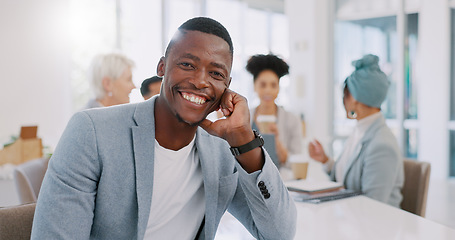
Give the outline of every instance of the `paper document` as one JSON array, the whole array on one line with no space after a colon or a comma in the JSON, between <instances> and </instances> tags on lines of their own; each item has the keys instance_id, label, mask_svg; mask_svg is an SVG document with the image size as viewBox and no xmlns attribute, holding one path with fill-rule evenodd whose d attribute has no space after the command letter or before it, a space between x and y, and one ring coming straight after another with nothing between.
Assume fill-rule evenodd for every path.
<instances>
[{"instance_id":1,"label":"paper document","mask_svg":"<svg viewBox=\"0 0 455 240\"><path fill-rule=\"evenodd\" d=\"M311 193L295 192L290 192L291 195L295 201L314 203L319 203L336 200L355 196L360 195L363 193L361 192L348 189L341 189L339 190L319 193L315 193L309 194Z\"/></svg>"},{"instance_id":2,"label":"paper document","mask_svg":"<svg viewBox=\"0 0 455 240\"><path fill-rule=\"evenodd\" d=\"M291 191L295 191L309 193L323 192L333 190L337 190L343 187L341 183L329 181L321 181L299 180L294 180L292 181L287 181L285 182L285 186Z\"/></svg>"}]
</instances>

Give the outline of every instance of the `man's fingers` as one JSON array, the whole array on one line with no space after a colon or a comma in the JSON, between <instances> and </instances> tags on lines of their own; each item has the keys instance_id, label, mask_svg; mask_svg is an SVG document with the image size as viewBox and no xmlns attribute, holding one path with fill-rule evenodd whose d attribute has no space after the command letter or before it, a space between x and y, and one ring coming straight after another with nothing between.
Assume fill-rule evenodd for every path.
<instances>
[{"instance_id":1,"label":"man's fingers","mask_svg":"<svg viewBox=\"0 0 455 240\"><path fill-rule=\"evenodd\" d=\"M207 119L205 119L198 125L200 126L209 133L212 134L211 132L213 131L213 127L212 126L213 122Z\"/></svg>"}]
</instances>

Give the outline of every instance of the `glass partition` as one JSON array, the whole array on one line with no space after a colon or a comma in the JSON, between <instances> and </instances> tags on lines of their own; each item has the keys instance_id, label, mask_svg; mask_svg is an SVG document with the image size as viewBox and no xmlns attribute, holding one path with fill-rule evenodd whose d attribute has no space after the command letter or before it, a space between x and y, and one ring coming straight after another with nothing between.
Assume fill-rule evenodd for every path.
<instances>
[{"instance_id":1,"label":"glass partition","mask_svg":"<svg viewBox=\"0 0 455 240\"><path fill-rule=\"evenodd\" d=\"M417 50L418 34L418 13L407 15L407 35L405 41L405 101L404 105L405 117L408 119L417 119L417 82L415 79L415 63Z\"/></svg>"},{"instance_id":2,"label":"glass partition","mask_svg":"<svg viewBox=\"0 0 455 240\"><path fill-rule=\"evenodd\" d=\"M397 46L396 16L383 17L359 20L355 20L339 21L335 22L334 45L334 105L334 132L335 138L344 138L349 134L354 123L346 118L346 114L342 102L342 98L343 94L342 89L344 80L355 70L351 63L356 60L367 54L376 54L380 59L380 65L382 70L388 75L391 82L388 95L382 106L382 110L386 118L393 119L397 117L397 83L397 71L395 70L398 53Z\"/></svg>"},{"instance_id":3,"label":"glass partition","mask_svg":"<svg viewBox=\"0 0 455 240\"><path fill-rule=\"evenodd\" d=\"M450 85L451 83L450 106L450 119L453 126L455 119L455 42L454 44L455 38L455 9L451 9L451 80ZM450 128L450 145L449 150L450 148L449 172L449 176L454 177L455 175L455 128Z\"/></svg>"}]
</instances>

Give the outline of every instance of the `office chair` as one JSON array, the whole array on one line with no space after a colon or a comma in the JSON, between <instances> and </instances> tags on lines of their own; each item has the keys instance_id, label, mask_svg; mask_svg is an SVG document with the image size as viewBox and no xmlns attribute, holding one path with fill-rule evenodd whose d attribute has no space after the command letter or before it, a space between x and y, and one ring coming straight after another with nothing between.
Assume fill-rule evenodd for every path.
<instances>
[{"instance_id":1,"label":"office chair","mask_svg":"<svg viewBox=\"0 0 455 240\"><path fill-rule=\"evenodd\" d=\"M1 208L0 209L0 239L17 240L29 240L31 236L32 225L36 203L32 203L30 204Z\"/></svg>"},{"instance_id":2,"label":"office chair","mask_svg":"<svg viewBox=\"0 0 455 240\"><path fill-rule=\"evenodd\" d=\"M19 165L15 168L13 173L16 187L19 197L20 204L24 204L29 203L36 202L45 173L47 169L49 158L47 157L40 158L31 160Z\"/></svg>"},{"instance_id":3,"label":"office chair","mask_svg":"<svg viewBox=\"0 0 455 240\"><path fill-rule=\"evenodd\" d=\"M405 178L404 185L402 191L403 199L401 205L401 209L402 209L420 216L423 217L425 216L427 197L429 185L429 181L431 169L430 163L424 162L420 162L416 160L404 159L404 168Z\"/></svg>"}]
</instances>

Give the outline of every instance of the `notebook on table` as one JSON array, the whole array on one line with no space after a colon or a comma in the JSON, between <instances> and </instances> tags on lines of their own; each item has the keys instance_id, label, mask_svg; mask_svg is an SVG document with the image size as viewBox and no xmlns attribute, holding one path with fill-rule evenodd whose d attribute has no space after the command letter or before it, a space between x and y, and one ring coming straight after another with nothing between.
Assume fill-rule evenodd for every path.
<instances>
[{"instance_id":1,"label":"notebook on table","mask_svg":"<svg viewBox=\"0 0 455 240\"><path fill-rule=\"evenodd\" d=\"M324 182L317 181L299 180L294 181L290 181L284 182L294 200L297 201L303 202L318 203L335 200L359 195L363 194L359 191L356 191L348 189L344 189L342 184L336 182L322 181Z\"/></svg>"},{"instance_id":2,"label":"notebook on table","mask_svg":"<svg viewBox=\"0 0 455 240\"><path fill-rule=\"evenodd\" d=\"M314 203L319 203L336 200L355 196L362 195L362 193L358 191L347 189L343 189L335 191L315 194L308 194L297 192L290 192L291 195L295 201Z\"/></svg>"},{"instance_id":3,"label":"notebook on table","mask_svg":"<svg viewBox=\"0 0 455 240\"><path fill-rule=\"evenodd\" d=\"M321 181L301 180L294 180L290 181L286 181L285 184L289 191L292 191L306 193L319 193L331 191L339 190L344 187L343 186L342 184L338 182L326 181Z\"/></svg>"}]
</instances>

